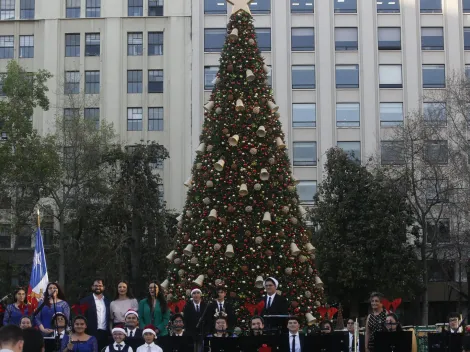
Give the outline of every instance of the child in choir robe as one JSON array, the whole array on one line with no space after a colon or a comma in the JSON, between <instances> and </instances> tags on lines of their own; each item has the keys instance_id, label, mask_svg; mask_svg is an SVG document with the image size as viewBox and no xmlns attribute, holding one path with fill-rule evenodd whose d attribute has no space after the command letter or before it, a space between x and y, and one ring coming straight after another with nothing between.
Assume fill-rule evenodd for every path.
<instances>
[{"instance_id":1,"label":"child in choir robe","mask_svg":"<svg viewBox=\"0 0 470 352\"><path fill-rule=\"evenodd\" d=\"M131 347L124 342L124 341L127 336L126 332L123 327L119 326L121 325L116 325L112 330L112 334L114 342L106 347L105 352L133 352L133 351L132 347Z\"/></svg>"},{"instance_id":2,"label":"child in choir robe","mask_svg":"<svg viewBox=\"0 0 470 352\"><path fill-rule=\"evenodd\" d=\"M139 347L138 347L136 352L163 352L163 349L155 344L154 341L155 340L157 336L156 337L155 327L152 325L148 325L144 327L143 332L143 336L145 343Z\"/></svg>"}]
</instances>

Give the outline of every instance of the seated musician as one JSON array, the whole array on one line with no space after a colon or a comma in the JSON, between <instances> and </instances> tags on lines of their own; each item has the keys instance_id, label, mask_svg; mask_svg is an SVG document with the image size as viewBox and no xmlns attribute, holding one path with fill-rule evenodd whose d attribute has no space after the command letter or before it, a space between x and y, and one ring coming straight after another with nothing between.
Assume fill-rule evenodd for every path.
<instances>
[{"instance_id":1,"label":"seated musician","mask_svg":"<svg viewBox=\"0 0 470 352\"><path fill-rule=\"evenodd\" d=\"M289 317L287 324L288 334L283 336L281 341L280 348L280 352L301 352L306 351L305 346L305 336L302 334L300 334L300 321L298 317Z\"/></svg>"},{"instance_id":2,"label":"seated musician","mask_svg":"<svg viewBox=\"0 0 470 352\"><path fill-rule=\"evenodd\" d=\"M170 320L171 324L171 336L182 337L182 336L186 336L184 330L184 319L182 314L178 313L172 316Z\"/></svg>"},{"instance_id":3,"label":"seated musician","mask_svg":"<svg viewBox=\"0 0 470 352\"><path fill-rule=\"evenodd\" d=\"M208 335L208 337L226 337L224 338L231 337L237 337L237 335L233 334L231 334L227 331L228 323L226 315L220 314L219 313L215 320L215 325L213 334Z\"/></svg>"},{"instance_id":4,"label":"seated musician","mask_svg":"<svg viewBox=\"0 0 470 352\"><path fill-rule=\"evenodd\" d=\"M462 333L463 331L463 327L459 325L461 322L459 313L453 312L449 314L448 318L449 328L448 332L450 332L451 334Z\"/></svg>"},{"instance_id":5,"label":"seated musician","mask_svg":"<svg viewBox=\"0 0 470 352\"><path fill-rule=\"evenodd\" d=\"M393 332L398 332L403 331L402 327L396 314L392 313L388 313L390 314L387 314L386 319L384 323L384 330L382 331Z\"/></svg>"},{"instance_id":6,"label":"seated musician","mask_svg":"<svg viewBox=\"0 0 470 352\"><path fill-rule=\"evenodd\" d=\"M334 330L333 326L331 321L327 320L323 320L320 324L320 330L322 334L331 334Z\"/></svg>"},{"instance_id":7,"label":"seated musician","mask_svg":"<svg viewBox=\"0 0 470 352\"><path fill-rule=\"evenodd\" d=\"M264 319L260 316L253 316L251 319L250 325L250 329L251 335L256 336L258 336L263 335L264 325Z\"/></svg>"},{"instance_id":8,"label":"seated musician","mask_svg":"<svg viewBox=\"0 0 470 352\"><path fill-rule=\"evenodd\" d=\"M354 351L354 345L355 325L355 319L350 317L347 321L347 328L348 332L349 342L348 347L349 345L349 351ZM365 350L365 339L364 335L360 334L359 333L357 344L357 352L364 352Z\"/></svg>"}]
</instances>

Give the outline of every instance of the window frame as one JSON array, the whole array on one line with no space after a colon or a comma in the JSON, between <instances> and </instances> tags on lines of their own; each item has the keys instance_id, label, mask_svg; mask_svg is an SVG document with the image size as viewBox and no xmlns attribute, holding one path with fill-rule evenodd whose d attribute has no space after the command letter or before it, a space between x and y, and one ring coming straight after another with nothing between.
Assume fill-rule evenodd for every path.
<instances>
[{"instance_id":1,"label":"window frame","mask_svg":"<svg viewBox=\"0 0 470 352\"><path fill-rule=\"evenodd\" d=\"M148 0L148 16L151 17L160 17L164 16L164 4L163 0Z\"/></svg>"},{"instance_id":2,"label":"window frame","mask_svg":"<svg viewBox=\"0 0 470 352\"><path fill-rule=\"evenodd\" d=\"M127 6L128 8L128 13L127 11L128 17L143 17L143 0L128 0Z\"/></svg>"},{"instance_id":3,"label":"window frame","mask_svg":"<svg viewBox=\"0 0 470 352\"><path fill-rule=\"evenodd\" d=\"M355 3L355 7L354 9L350 8L345 9L337 8L337 4L340 3L338 0L334 0L334 13L337 14L344 14L353 13L357 13L357 0L346 0L342 1L344 2L348 1L352 3L353 2Z\"/></svg>"},{"instance_id":4,"label":"window frame","mask_svg":"<svg viewBox=\"0 0 470 352\"><path fill-rule=\"evenodd\" d=\"M401 38L402 39L401 27L378 27L377 29L378 41L378 50L401 50L402 48ZM381 41L380 38L380 33L382 29L382 31L389 30L398 30L400 37L397 46L397 41Z\"/></svg>"},{"instance_id":5,"label":"window frame","mask_svg":"<svg viewBox=\"0 0 470 352\"><path fill-rule=\"evenodd\" d=\"M403 68L401 64L379 64L379 88L382 89L402 89L403 87ZM387 68L400 69L400 82L395 82L391 83L388 81L392 81L388 78L392 75L388 74L386 75L385 69ZM382 81L387 81L385 82Z\"/></svg>"},{"instance_id":6,"label":"window frame","mask_svg":"<svg viewBox=\"0 0 470 352\"><path fill-rule=\"evenodd\" d=\"M336 64L335 67L335 84L336 88L345 89L356 89L360 87L360 74L359 65L357 64L346 65L340 64ZM357 77L353 78L358 82L342 84L344 83L338 83L338 71L346 71L347 66L348 67L352 68L353 66L355 71L351 70L351 74L353 72L357 74Z\"/></svg>"},{"instance_id":7,"label":"window frame","mask_svg":"<svg viewBox=\"0 0 470 352\"><path fill-rule=\"evenodd\" d=\"M127 94L141 94L143 91L143 71L141 70L127 70Z\"/></svg>"},{"instance_id":8,"label":"window frame","mask_svg":"<svg viewBox=\"0 0 470 352\"><path fill-rule=\"evenodd\" d=\"M420 13L442 13L442 0L433 0L435 1L439 1L440 3L440 7L439 9L435 8L431 8L423 9L423 1L430 1L428 0L420 0L420 5L419 10L420 8Z\"/></svg>"},{"instance_id":9,"label":"window frame","mask_svg":"<svg viewBox=\"0 0 470 352\"><path fill-rule=\"evenodd\" d=\"M225 44L225 39L227 32L228 31L224 28L205 28L204 31L204 52L221 52ZM214 45L208 46L207 44L211 42L211 40L207 40L213 38L217 36L217 41L220 41L220 37L219 39L218 36L222 35L221 45L219 49L219 47ZM216 44L221 44L217 42Z\"/></svg>"},{"instance_id":10,"label":"window frame","mask_svg":"<svg viewBox=\"0 0 470 352\"><path fill-rule=\"evenodd\" d=\"M257 0L256 3L258 3L262 1L267 2L269 5L269 9L264 8L264 9L259 10L259 9L254 8L253 3L250 3L249 6L250 10L252 14L270 14L272 10L272 5L271 0ZM263 5L265 5L264 3Z\"/></svg>"},{"instance_id":11,"label":"window frame","mask_svg":"<svg viewBox=\"0 0 470 352\"><path fill-rule=\"evenodd\" d=\"M214 0L204 0L204 14L214 15L225 14L223 15L227 14L227 3L226 1ZM222 3L221 9L220 11L214 10L211 11L209 8L213 4L209 4L207 3L211 1L214 2L218 7L220 3L221 5Z\"/></svg>"},{"instance_id":12,"label":"window frame","mask_svg":"<svg viewBox=\"0 0 470 352\"><path fill-rule=\"evenodd\" d=\"M400 0L395 0L396 4L398 4L398 9L392 8L394 9L380 8L378 7L382 7L378 5L383 5L385 4L385 1L381 1L380 0L381 4L379 4L379 1L377 0L377 12L378 14L383 13L400 13L401 11L400 4ZM388 3L387 4L388 6Z\"/></svg>"},{"instance_id":13,"label":"window frame","mask_svg":"<svg viewBox=\"0 0 470 352\"><path fill-rule=\"evenodd\" d=\"M216 77L219 70L219 66L204 66L204 90L212 90L215 86L212 82L215 78ZM207 76L210 75L210 77Z\"/></svg>"},{"instance_id":14,"label":"window frame","mask_svg":"<svg viewBox=\"0 0 470 352\"><path fill-rule=\"evenodd\" d=\"M337 147L342 149L348 156L348 158L352 161L354 161L360 164L362 159L362 146L360 141L337 141ZM340 145L351 145L353 144L357 144L359 145L358 152L359 155L354 154L355 149L351 148L346 149Z\"/></svg>"},{"instance_id":15,"label":"window frame","mask_svg":"<svg viewBox=\"0 0 470 352\"><path fill-rule=\"evenodd\" d=\"M127 131L142 131L143 119L143 111L142 107L128 107L127 110L128 114L127 115ZM140 114L140 118L135 118L139 116Z\"/></svg>"},{"instance_id":16,"label":"window frame","mask_svg":"<svg viewBox=\"0 0 470 352\"><path fill-rule=\"evenodd\" d=\"M381 140L381 165L402 165L405 163L404 146L404 141L388 140ZM395 155L398 155L398 158L394 158L390 157L384 160L385 150L392 150L392 154L394 149L396 153Z\"/></svg>"},{"instance_id":17,"label":"window frame","mask_svg":"<svg viewBox=\"0 0 470 352\"><path fill-rule=\"evenodd\" d=\"M445 64L422 64L422 70L423 88L429 88L434 89L445 88L446 86L446 75ZM443 81L439 83L434 83L426 82L425 77L426 77L425 73L427 69L429 73L431 67L433 67L433 66L442 70L443 76Z\"/></svg>"},{"instance_id":18,"label":"window frame","mask_svg":"<svg viewBox=\"0 0 470 352\"><path fill-rule=\"evenodd\" d=\"M164 93L164 70L162 69L150 69L152 70L148 70L148 92L149 94L158 93Z\"/></svg>"},{"instance_id":19,"label":"window frame","mask_svg":"<svg viewBox=\"0 0 470 352\"><path fill-rule=\"evenodd\" d=\"M316 103L293 103L292 106L292 127L295 128L316 128ZM307 120L307 121L300 120L296 121L295 116L296 116L295 111L296 111L295 107L303 107L301 106L309 107L309 108L313 106L313 118L311 121ZM308 111L311 112L312 110Z\"/></svg>"},{"instance_id":20,"label":"window frame","mask_svg":"<svg viewBox=\"0 0 470 352\"><path fill-rule=\"evenodd\" d=\"M35 17L35 0L20 0L20 19L34 19Z\"/></svg>"},{"instance_id":21,"label":"window frame","mask_svg":"<svg viewBox=\"0 0 470 352\"><path fill-rule=\"evenodd\" d=\"M90 57L98 57L100 56L101 46L101 37L99 32L94 32L96 33L85 33L85 56ZM95 44L97 40L98 44Z\"/></svg>"},{"instance_id":22,"label":"window frame","mask_svg":"<svg viewBox=\"0 0 470 352\"><path fill-rule=\"evenodd\" d=\"M335 40L335 51L357 51L358 49L358 28L356 27L335 27L335 34L334 32ZM342 32L344 29L344 31L349 30L355 30L355 37L356 37L355 41L338 41L337 36L338 36L338 32Z\"/></svg>"},{"instance_id":23,"label":"window frame","mask_svg":"<svg viewBox=\"0 0 470 352\"><path fill-rule=\"evenodd\" d=\"M421 50L428 51L440 50L444 50L445 45L444 32L444 28L442 27L421 27ZM440 39L442 43L438 45L425 45L424 41L428 38L440 38L436 36L423 36L423 31L426 30L431 30L431 29L435 30L440 29L441 31L441 35Z\"/></svg>"},{"instance_id":24,"label":"window frame","mask_svg":"<svg viewBox=\"0 0 470 352\"><path fill-rule=\"evenodd\" d=\"M443 127L447 126L447 116L446 111L447 107L445 102L423 102L423 115L424 121L428 124ZM439 110L438 114L430 113L429 115L428 113L431 108L434 111Z\"/></svg>"},{"instance_id":25,"label":"window frame","mask_svg":"<svg viewBox=\"0 0 470 352\"><path fill-rule=\"evenodd\" d=\"M128 56L143 56L143 32L128 32L127 35L127 52ZM140 38L140 43L138 42L139 40Z\"/></svg>"},{"instance_id":26,"label":"window frame","mask_svg":"<svg viewBox=\"0 0 470 352\"><path fill-rule=\"evenodd\" d=\"M337 102L336 105L335 109L336 125L337 128L351 128L360 127L361 113L361 106L359 102ZM339 119L340 115L339 111L345 111L344 109L342 110L338 109L342 106L354 106L355 110L349 110L350 112L354 112L355 115L357 111L357 116L354 116L358 120L341 120Z\"/></svg>"},{"instance_id":27,"label":"window frame","mask_svg":"<svg viewBox=\"0 0 470 352\"><path fill-rule=\"evenodd\" d=\"M292 65L291 68L292 85L292 89L316 89L316 76L315 65ZM302 79L306 79L311 80L310 76L313 72L313 80L309 83L300 83L296 84L295 82L295 78L300 76ZM296 68L299 72L303 72L308 71L308 74L300 75L295 74Z\"/></svg>"},{"instance_id":28,"label":"window frame","mask_svg":"<svg viewBox=\"0 0 470 352\"><path fill-rule=\"evenodd\" d=\"M291 28L291 51L296 52L311 52L315 51L315 28L313 27L295 27ZM313 39L311 44L313 44L311 46L303 45L297 45L297 41L307 41L307 37L308 38L312 38ZM306 31L307 30L311 30L311 34L307 35L294 35L294 33L298 31L302 31L302 30ZM309 39L308 39L309 42L311 40Z\"/></svg>"},{"instance_id":29,"label":"window frame","mask_svg":"<svg viewBox=\"0 0 470 352\"><path fill-rule=\"evenodd\" d=\"M15 0L6 0L5 4L3 7L1 1L0 2L0 20L2 21L15 20L15 13L16 7Z\"/></svg>"},{"instance_id":30,"label":"window frame","mask_svg":"<svg viewBox=\"0 0 470 352\"><path fill-rule=\"evenodd\" d=\"M80 83L81 79L80 75L80 71L73 70L71 71L65 71L64 88L64 93L67 94L79 94L80 92ZM74 76L76 77L72 77L72 75Z\"/></svg>"},{"instance_id":31,"label":"window frame","mask_svg":"<svg viewBox=\"0 0 470 352\"><path fill-rule=\"evenodd\" d=\"M382 128L387 127L391 127L402 126L404 123L404 117L403 102L380 102L379 105L379 109L380 123ZM392 104L400 105L401 109L401 120L384 119L382 113L383 115L382 109L382 105L386 105L385 104L391 105Z\"/></svg>"},{"instance_id":32,"label":"window frame","mask_svg":"<svg viewBox=\"0 0 470 352\"><path fill-rule=\"evenodd\" d=\"M317 193L317 190L318 184L316 180L301 180L297 186L296 186L299 199L302 204L313 204L314 202L314 198ZM306 199L302 198L303 191L302 193L301 189L304 187L313 187L313 195L311 199ZM309 194L312 192L306 192Z\"/></svg>"},{"instance_id":33,"label":"window frame","mask_svg":"<svg viewBox=\"0 0 470 352\"><path fill-rule=\"evenodd\" d=\"M0 35L0 59L13 59L14 57L14 48L15 44L14 39L14 35Z\"/></svg>"},{"instance_id":34,"label":"window frame","mask_svg":"<svg viewBox=\"0 0 470 352\"><path fill-rule=\"evenodd\" d=\"M164 108L162 107L149 107L148 110L148 131L164 131Z\"/></svg>"},{"instance_id":35,"label":"window frame","mask_svg":"<svg viewBox=\"0 0 470 352\"><path fill-rule=\"evenodd\" d=\"M447 165L448 163L448 141L446 140L427 140L426 142L425 140L424 153L424 157L426 161L437 165ZM437 159L431 159L430 156L430 152L429 148L436 145L439 145L439 148L444 148L445 150L437 152L439 153L439 154ZM444 153L445 160L441 157L440 153Z\"/></svg>"},{"instance_id":36,"label":"window frame","mask_svg":"<svg viewBox=\"0 0 470 352\"><path fill-rule=\"evenodd\" d=\"M86 14L86 18L100 18L101 16L101 0L86 0L85 6L86 6L85 10Z\"/></svg>"},{"instance_id":37,"label":"window frame","mask_svg":"<svg viewBox=\"0 0 470 352\"><path fill-rule=\"evenodd\" d=\"M314 13L315 11L315 0L291 0L290 3L291 14L298 13ZM295 9L294 7L294 3L299 3L298 6L301 6L299 1L310 2L312 3L311 9L307 8L303 9Z\"/></svg>"},{"instance_id":38,"label":"window frame","mask_svg":"<svg viewBox=\"0 0 470 352\"><path fill-rule=\"evenodd\" d=\"M272 33L271 28L267 28L263 27L264 28L255 28L255 32L258 46L259 50L263 52L270 52L272 49ZM264 43L262 43L263 38L268 37L267 32L268 34L269 32L269 45L264 47ZM262 33L264 34L262 38L259 33L263 31L267 33Z\"/></svg>"},{"instance_id":39,"label":"window frame","mask_svg":"<svg viewBox=\"0 0 470 352\"><path fill-rule=\"evenodd\" d=\"M99 129L100 123L100 108L98 107L86 107L88 108L84 108L84 119L92 122L96 123L96 128ZM96 113L97 111L97 115Z\"/></svg>"},{"instance_id":40,"label":"window frame","mask_svg":"<svg viewBox=\"0 0 470 352\"><path fill-rule=\"evenodd\" d=\"M317 166L317 160L318 156L317 143L316 141L294 141L293 144L293 166L298 167L308 167ZM308 152L312 151L309 149L314 149L311 155L313 158L313 160L307 160L307 158L301 158L297 155L297 160L296 156L299 152L297 148L309 148ZM306 153L310 155L311 153L303 152Z\"/></svg>"},{"instance_id":41,"label":"window frame","mask_svg":"<svg viewBox=\"0 0 470 352\"><path fill-rule=\"evenodd\" d=\"M34 58L34 35L20 35L19 40L19 58ZM30 39L32 38L32 45L27 45L22 45L22 41L25 44L25 41L27 38ZM31 44L31 42L27 43Z\"/></svg>"},{"instance_id":42,"label":"window frame","mask_svg":"<svg viewBox=\"0 0 470 352\"><path fill-rule=\"evenodd\" d=\"M164 32L148 32L148 56L160 56L164 54Z\"/></svg>"},{"instance_id":43,"label":"window frame","mask_svg":"<svg viewBox=\"0 0 470 352\"><path fill-rule=\"evenodd\" d=\"M98 70L88 70L90 71L85 71L85 94L100 94L100 71Z\"/></svg>"},{"instance_id":44,"label":"window frame","mask_svg":"<svg viewBox=\"0 0 470 352\"><path fill-rule=\"evenodd\" d=\"M80 57L81 51L80 44L81 38L81 34L79 33L66 33L65 36L65 57Z\"/></svg>"},{"instance_id":45,"label":"window frame","mask_svg":"<svg viewBox=\"0 0 470 352\"><path fill-rule=\"evenodd\" d=\"M470 0L462 0L462 9L463 13L470 13Z\"/></svg>"},{"instance_id":46,"label":"window frame","mask_svg":"<svg viewBox=\"0 0 470 352\"><path fill-rule=\"evenodd\" d=\"M81 16L81 1L79 0L66 0L66 9L65 7L66 14L65 18L80 18ZM76 4L78 4L78 8L77 6Z\"/></svg>"}]
</instances>

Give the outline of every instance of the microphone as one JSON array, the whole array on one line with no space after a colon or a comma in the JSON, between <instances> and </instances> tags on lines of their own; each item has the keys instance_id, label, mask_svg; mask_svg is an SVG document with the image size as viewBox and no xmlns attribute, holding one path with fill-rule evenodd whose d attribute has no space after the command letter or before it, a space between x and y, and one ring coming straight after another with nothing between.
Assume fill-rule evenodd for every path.
<instances>
[{"instance_id":1,"label":"microphone","mask_svg":"<svg viewBox=\"0 0 470 352\"><path fill-rule=\"evenodd\" d=\"M4 302L5 301L10 297L11 297L11 293L9 294L8 294L2 298L1 297L0 302Z\"/></svg>"}]
</instances>

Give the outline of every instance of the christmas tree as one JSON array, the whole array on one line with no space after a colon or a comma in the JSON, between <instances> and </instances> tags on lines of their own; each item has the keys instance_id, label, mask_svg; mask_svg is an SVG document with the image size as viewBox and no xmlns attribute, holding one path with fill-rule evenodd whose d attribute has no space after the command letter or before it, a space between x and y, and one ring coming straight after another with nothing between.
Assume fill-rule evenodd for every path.
<instances>
[{"instance_id":1,"label":"christmas tree","mask_svg":"<svg viewBox=\"0 0 470 352\"><path fill-rule=\"evenodd\" d=\"M280 284L277 290L288 300L290 313L296 315L316 314L316 308L322 304L323 284L315 268L315 249L311 243L303 219L307 211L300 205L296 187L297 181L291 173L291 165L287 154L277 106L270 87L265 83L270 69L265 63L257 44L253 21L248 5L250 0L227 0L234 5L227 29L227 36L221 56L219 69L210 101L204 105L205 117L202 133L191 175L184 185L188 187L187 200L183 212L178 218L179 233L176 247L167 257L170 262L169 274L162 286L166 288L169 300L176 301L187 299L192 288L199 285L205 293L220 285L227 286L230 298L235 301L236 311L240 324L256 312L254 308L262 299L264 293L263 280L270 276L277 278Z\"/></svg>"}]
</instances>

